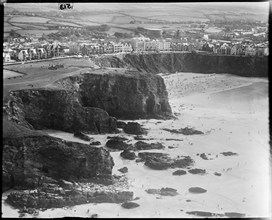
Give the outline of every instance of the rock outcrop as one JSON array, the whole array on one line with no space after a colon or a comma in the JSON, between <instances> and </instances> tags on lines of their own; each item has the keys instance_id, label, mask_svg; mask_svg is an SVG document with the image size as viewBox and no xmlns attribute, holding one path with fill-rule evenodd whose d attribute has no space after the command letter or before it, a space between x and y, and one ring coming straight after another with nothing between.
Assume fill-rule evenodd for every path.
<instances>
[{"instance_id":1,"label":"rock outcrop","mask_svg":"<svg viewBox=\"0 0 272 220\"><path fill-rule=\"evenodd\" d=\"M113 160L108 151L103 148L92 147L88 145L84 144L67 141L57 138L48 136L48 135L22 127L4 118L4 129L5 130L3 137L3 162L2 164L3 188L16 187L21 186L27 188L35 187L39 185L45 177L49 177L58 180L58 179L71 180L89 179L95 177L108 175L111 176L114 164ZM18 129L13 129L15 127Z\"/></svg>"},{"instance_id":2,"label":"rock outcrop","mask_svg":"<svg viewBox=\"0 0 272 220\"><path fill-rule=\"evenodd\" d=\"M109 116L107 112L101 109L93 107L83 107L78 100L78 95L73 90L63 89L46 89L41 88L39 89L33 89L12 91L10 94L9 101L4 104L4 115L7 115L8 119L28 128L41 129L50 129L61 130L69 132L76 132L81 131L87 133L113 133L117 132L116 119Z\"/></svg>"},{"instance_id":3,"label":"rock outcrop","mask_svg":"<svg viewBox=\"0 0 272 220\"><path fill-rule=\"evenodd\" d=\"M9 96L5 98L3 105L3 113L11 120L25 127L32 129L52 129L70 132L99 133L118 133L118 131L115 117L127 119L150 118L167 118L171 117L171 109L168 100L168 96L163 79L159 76L152 74L147 74L121 69L116 70L98 70L98 72L86 73L63 78L55 82L53 86L43 88L16 90L10 92Z\"/></svg>"},{"instance_id":4,"label":"rock outcrop","mask_svg":"<svg viewBox=\"0 0 272 220\"><path fill-rule=\"evenodd\" d=\"M104 110L110 114L108 115L121 119L155 118L163 118L171 116L171 109L168 100L168 96L163 79L158 75L147 73L142 73L135 71L119 69L109 71L104 70L103 74L98 73L86 74L83 75L82 82L79 86L79 95L83 106L90 107L96 107Z\"/></svg>"}]
</instances>

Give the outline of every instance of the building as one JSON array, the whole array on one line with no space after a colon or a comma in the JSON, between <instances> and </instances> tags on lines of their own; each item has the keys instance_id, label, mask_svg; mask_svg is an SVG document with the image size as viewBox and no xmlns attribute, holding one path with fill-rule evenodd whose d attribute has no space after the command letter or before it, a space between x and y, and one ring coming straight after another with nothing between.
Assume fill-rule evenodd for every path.
<instances>
[{"instance_id":1,"label":"building","mask_svg":"<svg viewBox=\"0 0 272 220\"><path fill-rule=\"evenodd\" d=\"M132 46L130 44L126 43L122 45L122 52L127 52L125 53L130 52L132 51Z\"/></svg>"},{"instance_id":2,"label":"building","mask_svg":"<svg viewBox=\"0 0 272 220\"><path fill-rule=\"evenodd\" d=\"M28 59L29 55L27 50L25 48L24 50L20 50L19 54L18 55L18 59L22 61L24 61Z\"/></svg>"},{"instance_id":3,"label":"building","mask_svg":"<svg viewBox=\"0 0 272 220\"><path fill-rule=\"evenodd\" d=\"M69 53L72 54L78 54L80 51L80 45L76 43L71 43L73 44L69 44Z\"/></svg>"},{"instance_id":4,"label":"building","mask_svg":"<svg viewBox=\"0 0 272 220\"><path fill-rule=\"evenodd\" d=\"M5 52L3 52L3 63L6 63L11 61L11 57L9 53Z\"/></svg>"}]
</instances>

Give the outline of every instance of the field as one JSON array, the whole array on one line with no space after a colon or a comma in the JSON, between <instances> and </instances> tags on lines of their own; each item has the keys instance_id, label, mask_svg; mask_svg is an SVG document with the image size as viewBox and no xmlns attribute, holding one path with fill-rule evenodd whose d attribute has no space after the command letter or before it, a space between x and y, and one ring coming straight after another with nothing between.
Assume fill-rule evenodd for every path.
<instances>
[{"instance_id":1,"label":"field","mask_svg":"<svg viewBox=\"0 0 272 220\"><path fill-rule=\"evenodd\" d=\"M70 26L77 27L82 27L78 25L73 23L60 21L50 21L49 24L56 25Z\"/></svg>"},{"instance_id":2,"label":"field","mask_svg":"<svg viewBox=\"0 0 272 220\"><path fill-rule=\"evenodd\" d=\"M40 17L24 16L15 16L11 18L10 21L10 22L25 23L31 22L40 23L46 23L46 22L51 20L46 18Z\"/></svg>"},{"instance_id":3,"label":"field","mask_svg":"<svg viewBox=\"0 0 272 220\"><path fill-rule=\"evenodd\" d=\"M60 30L18 30L15 32L23 36L30 34L31 35L37 35L35 36L40 37L44 34L46 34L46 35L51 33L55 33L59 31Z\"/></svg>"}]
</instances>

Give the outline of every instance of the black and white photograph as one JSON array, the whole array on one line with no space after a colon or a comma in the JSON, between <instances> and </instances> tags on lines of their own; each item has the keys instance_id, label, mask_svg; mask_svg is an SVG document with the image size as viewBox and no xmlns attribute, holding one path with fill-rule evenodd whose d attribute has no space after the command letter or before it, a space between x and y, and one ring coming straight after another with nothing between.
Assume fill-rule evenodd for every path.
<instances>
[{"instance_id":1,"label":"black and white photograph","mask_svg":"<svg viewBox=\"0 0 272 220\"><path fill-rule=\"evenodd\" d=\"M3 65L2 150L2 218L61 218L65 217L100 218L272 218L271 189L271 157L269 123L269 23L270 1L246 2L101 2L21 2L1 1L3 13Z\"/></svg>"}]
</instances>

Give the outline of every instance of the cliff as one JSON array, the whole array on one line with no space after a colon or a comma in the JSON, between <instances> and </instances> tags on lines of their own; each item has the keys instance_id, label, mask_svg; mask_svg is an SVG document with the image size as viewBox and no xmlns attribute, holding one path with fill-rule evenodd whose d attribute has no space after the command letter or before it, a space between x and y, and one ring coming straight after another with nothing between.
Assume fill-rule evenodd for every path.
<instances>
[{"instance_id":1,"label":"cliff","mask_svg":"<svg viewBox=\"0 0 272 220\"><path fill-rule=\"evenodd\" d=\"M226 73L243 76L252 77L268 77L268 57L251 57L229 56L223 56L192 53L158 53L156 54L128 54L124 56L123 61L127 63L130 66L135 68L139 71L144 71L157 74L158 73L167 73L184 72L207 73Z\"/></svg>"},{"instance_id":2,"label":"cliff","mask_svg":"<svg viewBox=\"0 0 272 220\"><path fill-rule=\"evenodd\" d=\"M61 179L70 180L91 179L89 178L105 175L111 175L114 162L108 151L102 148L91 147L91 146L84 144L66 141L61 139L49 136L40 131L36 131L20 126L4 117L3 122L4 133L3 134L3 157L2 170L3 184L2 186L4 190L13 187L17 187L19 186L28 188L38 186L41 179L47 177L57 180Z\"/></svg>"},{"instance_id":3,"label":"cliff","mask_svg":"<svg viewBox=\"0 0 272 220\"><path fill-rule=\"evenodd\" d=\"M139 73L138 71L120 70L116 69L104 75L100 74L84 74L82 82L79 89L80 98L83 106L90 107L97 107L102 109L109 113L109 115L119 118L126 119L151 118L166 117L171 115L171 109L168 100L168 96L163 79L159 76L147 73Z\"/></svg>"},{"instance_id":4,"label":"cliff","mask_svg":"<svg viewBox=\"0 0 272 220\"><path fill-rule=\"evenodd\" d=\"M18 90L11 92L4 102L3 113L11 120L22 126L32 129L53 129L71 132L82 131L88 133L113 133L118 132L115 117L129 119L166 117L171 115L171 109L168 100L167 92L162 78L153 74L144 74L137 71L130 71L122 69L116 69L114 70L100 70L93 73L87 73L68 77L59 80L55 82L54 86L43 88Z\"/></svg>"}]
</instances>

